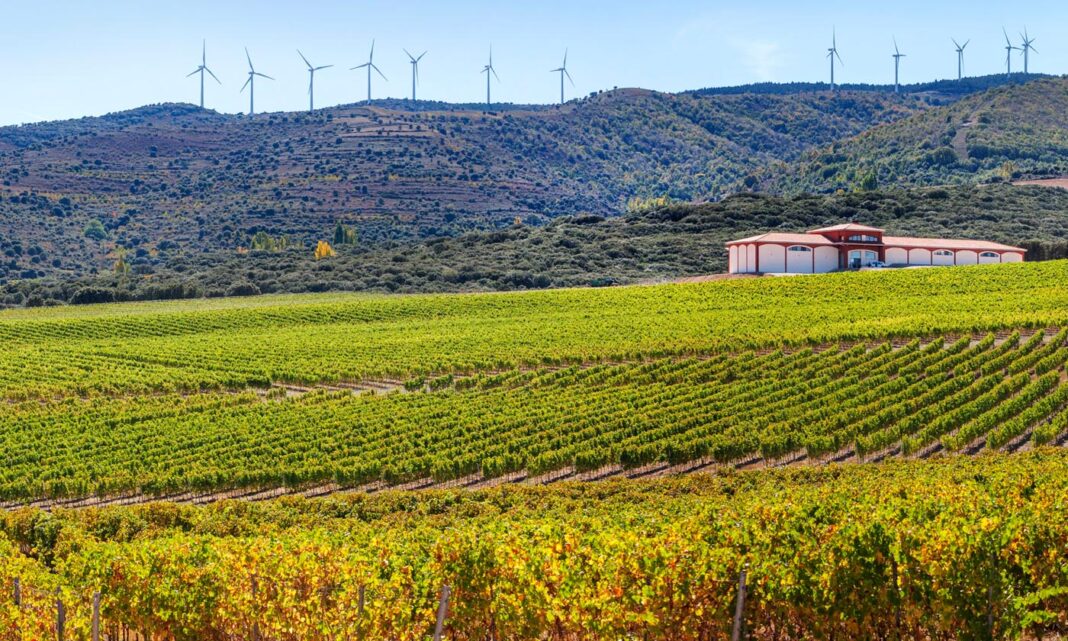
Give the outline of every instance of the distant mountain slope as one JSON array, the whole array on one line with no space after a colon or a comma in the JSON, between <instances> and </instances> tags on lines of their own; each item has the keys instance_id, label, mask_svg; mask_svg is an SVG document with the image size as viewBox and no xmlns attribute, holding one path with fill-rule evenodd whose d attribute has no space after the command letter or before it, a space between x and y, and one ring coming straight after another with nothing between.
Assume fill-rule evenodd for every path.
<instances>
[{"instance_id":1,"label":"distant mountain slope","mask_svg":"<svg viewBox=\"0 0 1068 641\"><path fill-rule=\"evenodd\" d=\"M185 105L159 105L101 117L0 129L0 253L0 282L49 274L82 274L111 267L118 247L137 257L165 259L183 252L231 251L245 245L257 230L307 243L326 236L338 219L354 225L365 242L440 236L511 225L515 218L539 225L557 216L588 212L607 216L624 212L628 199L667 196L685 201L715 198L762 166L794 160L807 151L930 108L927 99L897 98L870 93L706 96L617 89L560 107L528 109L516 106L490 114L444 106L437 110L416 110L414 105L328 108L314 113L226 116Z\"/></svg>"},{"instance_id":2,"label":"distant mountain slope","mask_svg":"<svg viewBox=\"0 0 1068 641\"><path fill-rule=\"evenodd\" d=\"M900 185L905 186L997 182L1022 177L1062 176L1068 174L1068 78L1056 78L1006 86L969 96L953 104L932 109L883 126L877 126L856 136L812 153L796 164L775 166L761 173L755 182L759 189L777 193L822 192L863 187Z\"/></svg>"},{"instance_id":3,"label":"distant mountain slope","mask_svg":"<svg viewBox=\"0 0 1068 641\"><path fill-rule=\"evenodd\" d=\"M429 292L524 289L654 281L722 272L727 268L723 242L770 230L799 231L851 219L878 226L896 234L986 239L1027 246L1033 250L1029 258L1068 258L1068 190L994 185L784 198L756 195L737 195L716 203L679 205L615 218L592 216L562 217L540 228L526 225L422 242L376 246L339 247L337 257L315 261L309 247L273 252L187 254L160 264L150 257L130 257L130 273L71 279L42 279L9 284L0 291L0 303L8 305L39 304L49 300L82 302L253 293L347 290L398 292Z\"/></svg>"}]
</instances>

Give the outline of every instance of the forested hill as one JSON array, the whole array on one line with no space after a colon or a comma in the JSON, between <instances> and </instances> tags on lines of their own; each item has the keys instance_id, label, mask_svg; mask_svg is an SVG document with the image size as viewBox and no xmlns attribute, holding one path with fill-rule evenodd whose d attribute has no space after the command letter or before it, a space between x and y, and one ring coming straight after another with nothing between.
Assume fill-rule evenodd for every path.
<instances>
[{"instance_id":1,"label":"forested hill","mask_svg":"<svg viewBox=\"0 0 1068 641\"><path fill-rule=\"evenodd\" d=\"M1029 247L1029 259L1068 258L1068 190L996 185L981 187L932 188L783 198L743 193L715 203L677 205L610 218L589 215L559 218L542 227L523 225L414 243L338 246L336 257L316 261L310 248L292 247L284 250L190 254L162 262L156 257L129 257L129 272L71 279L48 278L9 284L0 290L0 303L11 306L120 300L347 290L389 292L431 292L532 289L657 281L722 272L727 268L723 242L770 230L797 232L848 219L879 226L895 234L989 239Z\"/></svg>"},{"instance_id":2,"label":"forested hill","mask_svg":"<svg viewBox=\"0 0 1068 641\"><path fill-rule=\"evenodd\" d=\"M557 216L579 214L618 215L632 198L668 197L678 200L715 199L761 166L797 159L809 150L930 108L928 100L917 97L896 98L867 92L831 94L706 96L617 89L554 108L512 108L493 113L444 107L438 110L349 106L306 112L231 117L185 105L160 105L94 118L0 129L0 253L0 282L54 274L80 275L110 268L119 255L160 258L246 247L257 231L306 245L329 235L338 220L354 227L363 243L453 235L467 231L545 222Z\"/></svg>"},{"instance_id":3,"label":"forested hill","mask_svg":"<svg viewBox=\"0 0 1068 641\"><path fill-rule=\"evenodd\" d=\"M1068 78L1056 78L1009 85L972 95L952 104L925 111L887 125L875 127L856 136L810 153L798 163L770 167L748 183L757 189L776 193L831 192L840 189L869 189L881 186L902 186L989 183L1025 178L1058 177L1068 175Z\"/></svg>"}]
</instances>

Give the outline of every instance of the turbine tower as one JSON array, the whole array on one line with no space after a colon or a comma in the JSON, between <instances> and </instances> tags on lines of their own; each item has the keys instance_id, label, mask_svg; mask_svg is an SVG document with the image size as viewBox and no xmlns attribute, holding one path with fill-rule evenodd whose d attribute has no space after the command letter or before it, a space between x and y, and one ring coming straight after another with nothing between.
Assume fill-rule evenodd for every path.
<instances>
[{"instance_id":1,"label":"turbine tower","mask_svg":"<svg viewBox=\"0 0 1068 641\"><path fill-rule=\"evenodd\" d=\"M425 51L417 57L415 57L405 49L403 50L409 58L412 66L412 101L416 102L416 89L418 81L418 65L422 58L426 55L427 51Z\"/></svg>"},{"instance_id":2,"label":"turbine tower","mask_svg":"<svg viewBox=\"0 0 1068 641\"><path fill-rule=\"evenodd\" d=\"M309 112L314 111L314 78L316 72L333 66L334 65L313 66L302 53L298 49L298 53L306 65L309 73Z\"/></svg>"},{"instance_id":3,"label":"turbine tower","mask_svg":"<svg viewBox=\"0 0 1068 641\"><path fill-rule=\"evenodd\" d=\"M844 64L838 52L836 44L836 32L832 29L832 47L828 49L827 57L830 59L830 83L832 92L836 90L835 79L835 58L837 57L838 61L844 65Z\"/></svg>"},{"instance_id":4,"label":"turbine tower","mask_svg":"<svg viewBox=\"0 0 1068 641\"><path fill-rule=\"evenodd\" d=\"M492 46L490 49L488 64L483 68L482 73L486 73L486 103L488 108L492 105L491 96L491 73L493 78L496 78L499 83L500 81L499 77L497 74L493 65L492 52Z\"/></svg>"},{"instance_id":5,"label":"turbine tower","mask_svg":"<svg viewBox=\"0 0 1068 641\"><path fill-rule=\"evenodd\" d=\"M248 51L246 47L245 50L249 66L248 79L241 89L242 93L247 86L250 91L250 109L249 114L250 116L254 115L254 80L256 76L272 80L275 79L255 70Z\"/></svg>"},{"instance_id":6,"label":"turbine tower","mask_svg":"<svg viewBox=\"0 0 1068 641\"><path fill-rule=\"evenodd\" d=\"M210 69L206 66L206 39L202 44L202 63L193 71L187 75L187 78L200 73L200 108L204 109L204 76L205 72L210 75L214 79L221 85L221 82Z\"/></svg>"},{"instance_id":7,"label":"turbine tower","mask_svg":"<svg viewBox=\"0 0 1068 641\"><path fill-rule=\"evenodd\" d=\"M951 39L955 46L958 57L958 81L962 80L964 56L964 50L970 42L970 39L966 41L962 46L956 40L951 38Z\"/></svg>"},{"instance_id":8,"label":"turbine tower","mask_svg":"<svg viewBox=\"0 0 1068 641\"><path fill-rule=\"evenodd\" d=\"M352 68L349 70L355 70L365 68L367 69L367 102L370 103L372 99L372 70L378 73L382 78L388 82L388 79L373 62L373 58L375 43L373 39L368 62L365 63Z\"/></svg>"},{"instance_id":9,"label":"turbine tower","mask_svg":"<svg viewBox=\"0 0 1068 641\"><path fill-rule=\"evenodd\" d=\"M1005 37L1006 43L1005 50L1006 48L1006 77L1011 76L1011 55L1013 50L1018 50L1018 47L1013 46L1004 28L1003 27L1003 32Z\"/></svg>"},{"instance_id":10,"label":"turbine tower","mask_svg":"<svg viewBox=\"0 0 1068 641\"><path fill-rule=\"evenodd\" d=\"M1029 73L1029 52L1032 51L1037 52L1031 44L1036 40L1028 37L1026 27L1024 32L1021 36L1022 42L1021 51L1024 58L1024 71L1025 75Z\"/></svg>"},{"instance_id":11,"label":"turbine tower","mask_svg":"<svg viewBox=\"0 0 1068 641\"><path fill-rule=\"evenodd\" d=\"M561 67L550 71L550 73L560 73L560 104L565 104L565 87L564 82L565 76L574 88L574 83L567 69L567 60L568 52L565 48L565 55L564 53L563 63Z\"/></svg>"},{"instance_id":12,"label":"turbine tower","mask_svg":"<svg viewBox=\"0 0 1068 641\"><path fill-rule=\"evenodd\" d=\"M901 54L898 48L895 37L894 42L895 53L892 56L894 60L895 88L895 94L899 92L899 67L900 59L907 56L905 54Z\"/></svg>"}]
</instances>

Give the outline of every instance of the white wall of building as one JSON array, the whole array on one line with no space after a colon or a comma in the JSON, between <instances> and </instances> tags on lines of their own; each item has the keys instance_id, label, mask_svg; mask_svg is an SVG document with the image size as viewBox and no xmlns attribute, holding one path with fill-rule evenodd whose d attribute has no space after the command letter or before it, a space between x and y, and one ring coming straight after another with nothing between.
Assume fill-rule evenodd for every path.
<instances>
[{"instance_id":1,"label":"white wall of building","mask_svg":"<svg viewBox=\"0 0 1068 641\"><path fill-rule=\"evenodd\" d=\"M931 265L932 263L931 251L924 249L910 249L908 255L908 265Z\"/></svg>"},{"instance_id":2,"label":"white wall of building","mask_svg":"<svg viewBox=\"0 0 1068 641\"><path fill-rule=\"evenodd\" d=\"M931 264L938 266L951 266L955 264L954 252L950 250L934 250L931 254Z\"/></svg>"},{"instance_id":3,"label":"white wall of building","mask_svg":"<svg viewBox=\"0 0 1068 641\"><path fill-rule=\"evenodd\" d=\"M758 262L757 261L757 245L751 244L747 246L747 272L751 273L757 271Z\"/></svg>"},{"instance_id":4,"label":"white wall of building","mask_svg":"<svg viewBox=\"0 0 1068 641\"><path fill-rule=\"evenodd\" d=\"M909 260L908 251L903 248L887 248L885 252L885 262L889 265L907 265Z\"/></svg>"},{"instance_id":5,"label":"white wall of building","mask_svg":"<svg viewBox=\"0 0 1068 641\"><path fill-rule=\"evenodd\" d=\"M839 266L839 253L837 248L833 247L815 247L815 269L816 273L826 273L836 271Z\"/></svg>"},{"instance_id":6,"label":"white wall of building","mask_svg":"<svg viewBox=\"0 0 1068 641\"><path fill-rule=\"evenodd\" d=\"M1022 253L1014 252L1007 252L1002 254L1001 258L1001 262L1007 263L1012 262L1022 262L1024 258Z\"/></svg>"},{"instance_id":7,"label":"white wall of building","mask_svg":"<svg viewBox=\"0 0 1068 641\"><path fill-rule=\"evenodd\" d=\"M737 257L738 253L736 246L730 246L728 249L728 273L734 274L739 272L737 261Z\"/></svg>"},{"instance_id":8,"label":"white wall of building","mask_svg":"<svg viewBox=\"0 0 1068 641\"><path fill-rule=\"evenodd\" d=\"M786 249L786 271L789 273L813 273L813 266L814 254L811 248L803 246L791 246Z\"/></svg>"},{"instance_id":9,"label":"white wall of building","mask_svg":"<svg viewBox=\"0 0 1068 641\"><path fill-rule=\"evenodd\" d=\"M956 252L956 265L973 265L978 264L978 256L977 252L969 250L963 250Z\"/></svg>"},{"instance_id":10,"label":"white wall of building","mask_svg":"<svg viewBox=\"0 0 1068 641\"><path fill-rule=\"evenodd\" d=\"M763 273L786 273L786 248L780 245L765 244L759 246L759 271Z\"/></svg>"}]
</instances>

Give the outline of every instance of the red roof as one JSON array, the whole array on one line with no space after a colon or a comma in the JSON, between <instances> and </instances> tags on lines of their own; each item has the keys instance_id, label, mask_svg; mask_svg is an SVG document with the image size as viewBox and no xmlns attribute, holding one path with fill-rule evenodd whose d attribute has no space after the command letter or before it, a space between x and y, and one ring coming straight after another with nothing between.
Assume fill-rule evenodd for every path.
<instances>
[{"instance_id":1,"label":"red roof","mask_svg":"<svg viewBox=\"0 0 1068 641\"><path fill-rule=\"evenodd\" d=\"M822 245L833 246L834 242L823 236L812 234L786 233L771 232L739 240L731 241L727 242L726 245L744 244L761 242L770 243L802 244L813 245Z\"/></svg>"},{"instance_id":2,"label":"red roof","mask_svg":"<svg viewBox=\"0 0 1068 641\"><path fill-rule=\"evenodd\" d=\"M809 231L810 234L819 234L840 231L849 231L883 233L883 229L876 228L855 223L846 223L829 227L817 229Z\"/></svg>"},{"instance_id":3,"label":"red roof","mask_svg":"<svg viewBox=\"0 0 1068 641\"><path fill-rule=\"evenodd\" d=\"M909 237L893 237L887 236L882 239L885 247L921 248L986 251L1006 251L1027 252L1021 248L987 241L952 239L919 238Z\"/></svg>"}]
</instances>

